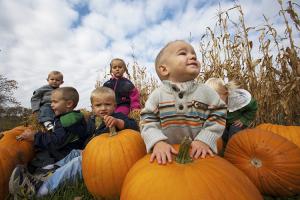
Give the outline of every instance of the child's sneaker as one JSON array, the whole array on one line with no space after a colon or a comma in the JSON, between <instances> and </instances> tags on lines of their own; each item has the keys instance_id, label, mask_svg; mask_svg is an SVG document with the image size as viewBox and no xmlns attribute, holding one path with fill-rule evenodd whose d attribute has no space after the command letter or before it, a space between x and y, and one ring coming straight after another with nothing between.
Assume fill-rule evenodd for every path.
<instances>
[{"instance_id":1,"label":"child's sneaker","mask_svg":"<svg viewBox=\"0 0 300 200\"><path fill-rule=\"evenodd\" d=\"M14 199L24 198L27 199L32 199L35 195L38 189L39 189L43 182L35 177L29 173L24 165L17 165L17 166L13 171L9 181L9 191L14 197Z\"/></svg>"},{"instance_id":2,"label":"child's sneaker","mask_svg":"<svg viewBox=\"0 0 300 200\"><path fill-rule=\"evenodd\" d=\"M52 131L54 127L53 123L51 121L47 121L43 123L44 127L49 131Z\"/></svg>"}]
</instances>

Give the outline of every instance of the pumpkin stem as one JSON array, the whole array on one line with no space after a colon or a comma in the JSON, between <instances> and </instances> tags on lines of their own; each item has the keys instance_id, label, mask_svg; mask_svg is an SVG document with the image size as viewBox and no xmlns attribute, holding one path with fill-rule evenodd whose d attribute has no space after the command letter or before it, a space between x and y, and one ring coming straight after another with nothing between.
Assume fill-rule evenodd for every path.
<instances>
[{"instance_id":1,"label":"pumpkin stem","mask_svg":"<svg viewBox=\"0 0 300 200\"><path fill-rule=\"evenodd\" d=\"M179 148L179 152L175 159L177 163L184 164L191 162L192 162L192 160L189 154L189 151L191 144L192 141L186 136L182 141Z\"/></svg>"},{"instance_id":2,"label":"pumpkin stem","mask_svg":"<svg viewBox=\"0 0 300 200\"><path fill-rule=\"evenodd\" d=\"M114 136L118 134L115 127L114 126L109 128L110 134L109 135L110 137Z\"/></svg>"}]
</instances>

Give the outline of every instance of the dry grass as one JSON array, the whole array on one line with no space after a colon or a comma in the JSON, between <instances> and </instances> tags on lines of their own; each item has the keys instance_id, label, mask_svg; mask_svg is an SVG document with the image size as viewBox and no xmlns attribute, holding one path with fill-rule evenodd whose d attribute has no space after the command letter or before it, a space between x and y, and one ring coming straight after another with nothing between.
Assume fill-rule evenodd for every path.
<instances>
[{"instance_id":1,"label":"dry grass","mask_svg":"<svg viewBox=\"0 0 300 200\"><path fill-rule=\"evenodd\" d=\"M274 28L269 20L263 15L265 23L262 25L254 27L248 27L245 23L244 14L240 5L236 5L229 9L224 11L220 10L217 14L217 21L214 28L207 27L206 32L199 42L199 49L202 71L198 79L201 83L211 77L221 77L228 81L234 80L240 84L241 88L247 89L254 97L258 102L259 108L256 120L253 125L265 122L292 125L300 125L300 70L299 47L296 46L293 36L293 31L300 32L300 21L297 14L299 10L299 5L290 1L283 4L282 1L278 0L281 8L278 13L282 18L285 25L285 35L278 35L278 31ZM146 71L146 67L139 65L133 52L133 64L128 67L131 75L131 80L139 90L141 94L141 105L143 106L149 95L158 85L158 81ZM239 15L237 23L229 18L232 13Z\"/></svg>"},{"instance_id":2,"label":"dry grass","mask_svg":"<svg viewBox=\"0 0 300 200\"><path fill-rule=\"evenodd\" d=\"M211 28L207 28L207 32L202 38L200 42L200 52L202 56L201 62L202 62L203 73L201 77L203 81L211 77L221 77L225 79L238 81L242 88L249 90L257 100L259 104L259 111L256 119L256 123L268 122L286 124L300 124L299 113L300 115L300 68L299 49L295 44L293 37L292 31L299 31L299 20L292 2L287 1L287 8L284 8L283 3L279 1L281 8L279 15L283 18L285 25L285 36L279 36L276 30L270 23L268 19L264 16L265 22L264 26L248 27L245 24L244 15L241 6L237 5L230 9L218 12L218 21L214 28L213 32ZM239 22L230 21L229 12L238 12L239 16ZM258 49L253 49L253 42L249 38L249 34L257 35ZM258 57L254 57L253 52L259 51ZM290 25L291 21L294 21L294 26ZM291 17L289 21L287 14Z\"/></svg>"}]
</instances>

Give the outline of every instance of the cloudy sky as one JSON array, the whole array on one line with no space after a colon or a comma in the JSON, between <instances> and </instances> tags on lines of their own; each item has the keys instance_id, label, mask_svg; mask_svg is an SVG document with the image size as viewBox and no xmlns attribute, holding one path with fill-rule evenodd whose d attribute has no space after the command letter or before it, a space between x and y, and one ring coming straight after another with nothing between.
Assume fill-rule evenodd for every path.
<instances>
[{"instance_id":1,"label":"cloudy sky","mask_svg":"<svg viewBox=\"0 0 300 200\"><path fill-rule=\"evenodd\" d=\"M17 80L19 88L15 93L17 100L21 102L22 106L30 107L30 98L34 90L45 84L48 72L52 70L61 71L64 75L64 86L73 86L80 92L80 102L78 108L90 108L89 96L94 87L96 80L101 79L107 71L110 60L114 57L123 58L127 63L132 64L133 60L131 56L133 51L139 64L147 67L149 73L153 72L153 63L156 55L162 46L171 40L178 39L191 40L194 45L198 42L208 26L212 27L216 21L216 14L220 5L224 10L234 6L234 1L193 0L76 0L0 0L0 73L9 79ZM279 7L278 1L270 0L240 0L244 12L247 26L255 26L263 23L263 12L276 25L281 26L282 21L277 20Z\"/></svg>"}]
</instances>

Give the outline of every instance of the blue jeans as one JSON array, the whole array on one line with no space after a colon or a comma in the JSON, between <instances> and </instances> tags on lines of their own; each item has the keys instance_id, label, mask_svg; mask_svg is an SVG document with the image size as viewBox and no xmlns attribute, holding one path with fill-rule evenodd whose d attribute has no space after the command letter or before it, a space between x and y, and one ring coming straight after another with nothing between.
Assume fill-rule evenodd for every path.
<instances>
[{"instance_id":1,"label":"blue jeans","mask_svg":"<svg viewBox=\"0 0 300 200\"><path fill-rule=\"evenodd\" d=\"M44 182L37 193L38 196L42 196L52 192L56 190L59 186L62 183L68 180L72 180L73 181L77 179L75 178L82 178L82 164L81 166L82 161L81 150L72 150L66 157L59 161L54 164L59 166L61 166L60 167L56 169L54 173L46 180ZM47 188L47 193L43 192L44 188Z\"/></svg>"},{"instance_id":2,"label":"blue jeans","mask_svg":"<svg viewBox=\"0 0 300 200\"><path fill-rule=\"evenodd\" d=\"M54 120L55 115L51 107L51 104L45 104L41 106L38 113L38 121L41 123L48 121L49 121L53 122Z\"/></svg>"}]
</instances>

